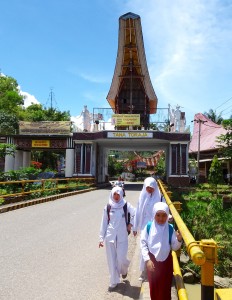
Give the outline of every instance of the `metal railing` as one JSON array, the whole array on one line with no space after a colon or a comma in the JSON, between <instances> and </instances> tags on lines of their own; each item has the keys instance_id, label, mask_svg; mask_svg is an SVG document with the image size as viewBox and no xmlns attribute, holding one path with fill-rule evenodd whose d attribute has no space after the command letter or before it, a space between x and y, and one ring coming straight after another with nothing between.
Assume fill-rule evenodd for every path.
<instances>
[{"instance_id":1,"label":"metal railing","mask_svg":"<svg viewBox=\"0 0 232 300\"><path fill-rule=\"evenodd\" d=\"M51 193L57 194L61 194L63 190L70 191L79 190L83 188L87 188L95 185L95 178L54 178L49 179L27 180L8 181L0 182L0 198L7 200L11 198L19 198L24 200L33 198L38 197L38 192L40 196L48 194L51 195ZM35 194L34 197L30 198L32 194ZM9 193L9 190L14 191Z\"/></svg>"},{"instance_id":2,"label":"metal railing","mask_svg":"<svg viewBox=\"0 0 232 300\"><path fill-rule=\"evenodd\" d=\"M167 187L159 180L158 181L159 187L165 198L175 222L182 236L186 246L188 254L193 262L197 265L201 266L201 300L214 300L214 266L217 262L217 252L218 246L216 242L212 239L204 239L200 241L196 241L190 232L181 218L173 202L169 199L170 192L167 191ZM182 296L183 289L184 283L177 285L179 299L187 299ZM180 276L179 279L180 282Z\"/></svg>"}]
</instances>

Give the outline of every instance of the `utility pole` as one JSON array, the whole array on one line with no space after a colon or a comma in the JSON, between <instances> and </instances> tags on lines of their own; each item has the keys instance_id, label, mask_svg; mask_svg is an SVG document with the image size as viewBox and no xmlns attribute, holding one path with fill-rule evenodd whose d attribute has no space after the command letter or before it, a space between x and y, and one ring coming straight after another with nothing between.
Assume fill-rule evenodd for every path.
<instances>
[{"instance_id":1,"label":"utility pole","mask_svg":"<svg viewBox=\"0 0 232 300\"><path fill-rule=\"evenodd\" d=\"M194 119L194 122L199 123L198 139L198 145L197 160L197 179L196 181L198 185L199 181L200 171L199 169L200 153L200 145L201 129L201 124L203 124L207 122L208 121L204 121L200 119Z\"/></svg>"}]
</instances>

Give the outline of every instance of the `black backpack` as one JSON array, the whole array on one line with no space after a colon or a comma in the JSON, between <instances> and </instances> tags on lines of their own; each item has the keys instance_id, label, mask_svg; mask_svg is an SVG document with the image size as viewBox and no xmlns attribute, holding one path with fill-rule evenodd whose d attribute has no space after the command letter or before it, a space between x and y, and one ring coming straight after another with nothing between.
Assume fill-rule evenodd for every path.
<instances>
[{"instance_id":1,"label":"black backpack","mask_svg":"<svg viewBox=\"0 0 232 300\"><path fill-rule=\"evenodd\" d=\"M127 212L127 202L126 202L123 207L125 217L126 227L129 223L130 225L130 214L131 213ZM107 204L107 208L108 224L109 224L110 219L110 215L111 205L109 204ZM130 231L128 231L128 236L130 233Z\"/></svg>"}]
</instances>

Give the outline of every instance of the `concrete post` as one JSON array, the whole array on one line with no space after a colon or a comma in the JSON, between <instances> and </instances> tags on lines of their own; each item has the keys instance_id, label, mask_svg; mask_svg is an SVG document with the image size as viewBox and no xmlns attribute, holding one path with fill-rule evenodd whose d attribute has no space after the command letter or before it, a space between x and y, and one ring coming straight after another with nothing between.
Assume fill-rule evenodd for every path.
<instances>
[{"instance_id":1,"label":"concrete post","mask_svg":"<svg viewBox=\"0 0 232 300\"><path fill-rule=\"evenodd\" d=\"M19 170L22 166L23 168L23 151L21 150L16 150L15 157L14 170Z\"/></svg>"},{"instance_id":2,"label":"concrete post","mask_svg":"<svg viewBox=\"0 0 232 300\"><path fill-rule=\"evenodd\" d=\"M14 170L15 157L10 155L6 155L5 158L5 166L4 171L7 172L11 170Z\"/></svg>"},{"instance_id":3,"label":"concrete post","mask_svg":"<svg viewBox=\"0 0 232 300\"><path fill-rule=\"evenodd\" d=\"M66 149L65 167L65 177L73 177L74 171L74 149Z\"/></svg>"},{"instance_id":4,"label":"concrete post","mask_svg":"<svg viewBox=\"0 0 232 300\"><path fill-rule=\"evenodd\" d=\"M26 168L24 167L29 167L31 162L31 152L27 151L23 151L23 167Z\"/></svg>"}]
</instances>

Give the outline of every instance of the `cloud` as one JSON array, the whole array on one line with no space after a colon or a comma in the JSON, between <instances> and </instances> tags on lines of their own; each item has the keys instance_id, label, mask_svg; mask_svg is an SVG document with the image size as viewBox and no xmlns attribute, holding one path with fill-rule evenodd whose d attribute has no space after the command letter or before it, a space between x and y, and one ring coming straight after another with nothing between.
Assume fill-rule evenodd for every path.
<instances>
[{"instance_id":1,"label":"cloud","mask_svg":"<svg viewBox=\"0 0 232 300\"><path fill-rule=\"evenodd\" d=\"M212 100L207 102L211 91L212 97L216 97L213 88L216 92L221 89L216 83L218 79L230 74L232 66L231 48L232 40L232 4L230 1L182 0L171 1L167 0L161 1L148 0L144 2L140 0L127 1L131 11L140 15L141 19L144 41L145 50L148 62L149 73L157 95L163 104L178 104L195 113L197 108L197 103L206 107L212 105ZM223 88L225 88L225 82L223 82ZM209 86L212 87L210 91Z\"/></svg>"},{"instance_id":2,"label":"cloud","mask_svg":"<svg viewBox=\"0 0 232 300\"><path fill-rule=\"evenodd\" d=\"M20 89L20 94L24 96L24 107L27 107L31 105L32 104L40 104L40 102L36 99L34 95L32 95L27 92L21 91Z\"/></svg>"},{"instance_id":3,"label":"cloud","mask_svg":"<svg viewBox=\"0 0 232 300\"><path fill-rule=\"evenodd\" d=\"M93 83L98 83L102 84L109 83L109 76L104 76L101 74L92 74L88 73L88 74L84 72L77 70L75 67L71 67L70 69L69 67L67 71L72 74L81 78L86 81Z\"/></svg>"},{"instance_id":4,"label":"cloud","mask_svg":"<svg viewBox=\"0 0 232 300\"><path fill-rule=\"evenodd\" d=\"M83 79L90 82L95 83L107 83L109 82L109 78L103 77L99 74L98 75L94 75L81 73L78 75Z\"/></svg>"}]
</instances>

